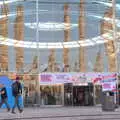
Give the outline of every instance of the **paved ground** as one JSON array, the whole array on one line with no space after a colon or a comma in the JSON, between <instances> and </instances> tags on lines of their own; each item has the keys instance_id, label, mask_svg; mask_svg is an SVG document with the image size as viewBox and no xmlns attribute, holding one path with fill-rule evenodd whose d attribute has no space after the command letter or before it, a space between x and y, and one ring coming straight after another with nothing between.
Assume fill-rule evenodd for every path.
<instances>
[{"instance_id":1,"label":"paved ground","mask_svg":"<svg viewBox=\"0 0 120 120\"><path fill-rule=\"evenodd\" d=\"M55 108L57 107L51 108L39 108L35 107L31 108L25 108L23 113L20 114L16 109L16 113L15 115L9 112L8 114L4 109L0 109L0 120L120 120L120 107L118 110L117 108L115 112L103 112L100 107L59 107Z\"/></svg>"}]
</instances>

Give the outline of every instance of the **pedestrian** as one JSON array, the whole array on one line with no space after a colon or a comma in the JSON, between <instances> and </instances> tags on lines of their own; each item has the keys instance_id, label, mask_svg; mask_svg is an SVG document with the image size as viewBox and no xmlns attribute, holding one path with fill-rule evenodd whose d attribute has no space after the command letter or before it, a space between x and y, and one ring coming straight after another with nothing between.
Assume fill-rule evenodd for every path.
<instances>
[{"instance_id":1,"label":"pedestrian","mask_svg":"<svg viewBox=\"0 0 120 120\"><path fill-rule=\"evenodd\" d=\"M19 81L19 77L16 77L16 81L12 84L12 92L14 99L14 105L12 109L12 113L15 114L15 110L16 106L17 106L20 113L24 111L23 110L19 102L19 100L22 95L22 86L20 82Z\"/></svg>"},{"instance_id":2,"label":"pedestrian","mask_svg":"<svg viewBox=\"0 0 120 120\"><path fill-rule=\"evenodd\" d=\"M3 84L0 84L0 89L1 87L0 93L1 97L0 108L1 108L3 104L5 104L7 108L8 113L10 111L10 107L7 101L8 98L6 88Z\"/></svg>"}]
</instances>

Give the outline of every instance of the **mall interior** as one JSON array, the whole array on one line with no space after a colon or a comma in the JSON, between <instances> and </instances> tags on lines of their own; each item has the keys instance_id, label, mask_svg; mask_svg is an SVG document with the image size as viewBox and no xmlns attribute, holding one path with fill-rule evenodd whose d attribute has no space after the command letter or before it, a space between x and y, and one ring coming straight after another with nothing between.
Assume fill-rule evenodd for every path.
<instances>
[{"instance_id":1,"label":"mall interior","mask_svg":"<svg viewBox=\"0 0 120 120\"><path fill-rule=\"evenodd\" d=\"M119 86L120 56L120 39L120 1L118 0L73 0L5 0L1 0L0 3L0 77L7 76L10 80L14 80L18 75L20 79L24 86L24 90L23 95L24 105L29 106L35 105L46 106L90 106L97 105L101 104L101 96L102 86L100 82L94 83L94 79L98 79L101 77L99 75L103 76L113 74L117 74L116 78L116 82L117 90L119 90ZM119 99L119 93L117 98Z\"/></svg>"}]
</instances>

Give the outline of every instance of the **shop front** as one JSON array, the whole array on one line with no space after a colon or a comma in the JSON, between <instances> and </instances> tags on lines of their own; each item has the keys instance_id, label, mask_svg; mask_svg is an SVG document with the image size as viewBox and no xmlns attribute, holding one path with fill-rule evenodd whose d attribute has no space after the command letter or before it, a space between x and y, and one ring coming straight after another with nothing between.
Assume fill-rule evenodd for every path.
<instances>
[{"instance_id":1,"label":"shop front","mask_svg":"<svg viewBox=\"0 0 120 120\"><path fill-rule=\"evenodd\" d=\"M73 104L73 83L64 83L64 105L67 106L72 106Z\"/></svg>"},{"instance_id":2,"label":"shop front","mask_svg":"<svg viewBox=\"0 0 120 120\"><path fill-rule=\"evenodd\" d=\"M30 105L34 105L38 104L42 106L86 106L93 105L93 92L93 85L90 81L92 80L87 78L83 78L85 77L83 74L79 73L43 73L39 75L24 75L24 103L26 106ZM39 103L38 100L38 96L39 98Z\"/></svg>"},{"instance_id":3,"label":"shop front","mask_svg":"<svg viewBox=\"0 0 120 120\"><path fill-rule=\"evenodd\" d=\"M93 78L94 90L94 101L95 105L101 105L101 104L103 100L103 93L105 93L107 91L113 92L114 94L114 100L115 104L118 100L116 99L118 99L117 94L116 90L117 92L117 78L118 80L117 75L116 73L101 73L103 74L98 74L97 76Z\"/></svg>"},{"instance_id":4,"label":"shop front","mask_svg":"<svg viewBox=\"0 0 120 120\"><path fill-rule=\"evenodd\" d=\"M80 73L76 73L75 80L73 83L73 105L76 106L90 106L94 104L94 88L92 83L91 74Z\"/></svg>"},{"instance_id":5,"label":"shop front","mask_svg":"<svg viewBox=\"0 0 120 120\"><path fill-rule=\"evenodd\" d=\"M73 86L73 105L76 106L92 106L94 103L93 86L94 85L90 84L86 86Z\"/></svg>"},{"instance_id":6,"label":"shop front","mask_svg":"<svg viewBox=\"0 0 120 120\"><path fill-rule=\"evenodd\" d=\"M101 104L101 100L102 90L102 85L98 84L95 84L94 87L94 104L96 105L100 105Z\"/></svg>"},{"instance_id":7,"label":"shop front","mask_svg":"<svg viewBox=\"0 0 120 120\"><path fill-rule=\"evenodd\" d=\"M32 75L24 74L26 75L21 75L21 76L23 79L24 87L23 91L24 105L27 106L32 106L40 104L39 103L40 98L39 94L40 92L39 91L39 87L38 80L39 82L38 75Z\"/></svg>"},{"instance_id":8,"label":"shop front","mask_svg":"<svg viewBox=\"0 0 120 120\"><path fill-rule=\"evenodd\" d=\"M63 91L63 84L58 84L54 85L41 85L40 88L41 98L40 96L41 100L41 104L42 106L45 105L63 105L62 99L63 97L63 93L62 95Z\"/></svg>"},{"instance_id":9,"label":"shop front","mask_svg":"<svg viewBox=\"0 0 120 120\"><path fill-rule=\"evenodd\" d=\"M56 73L41 73L39 79L40 77L40 95L41 101L40 99L41 103L40 101L41 106L64 106L64 82L66 74Z\"/></svg>"},{"instance_id":10,"label":"shop front","mask_svg":"<svg viewBox=\"0 0 120 120\"><path fill-rule=\"evenodd\" d=\"M109 84L106 84L106 81L114 79L115 78L111 78L112 76L114 77L114 75L110 74L106 75L102 74L101 75L97 73L89 73L85 74L81 73L43 73L39 75L27 75L23 77L24 87L24 104L27 105L35 105L39 104L41 106L88 106L97 105L101 104L101 96L103 89L103 88L108 90L110 88L107 88ZM115 86L112 81L112 84L110 84L114 87ZM102 75L102 79L103 83L101 83L101 77Z\"/></svg>"}]
</instances>

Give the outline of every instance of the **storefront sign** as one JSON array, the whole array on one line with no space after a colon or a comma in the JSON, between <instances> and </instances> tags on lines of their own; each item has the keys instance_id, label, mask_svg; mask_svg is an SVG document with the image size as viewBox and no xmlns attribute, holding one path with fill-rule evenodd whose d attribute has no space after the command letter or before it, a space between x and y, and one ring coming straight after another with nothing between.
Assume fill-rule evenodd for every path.
<instances>
[{"instance_id":1,"label":"storefront sign","mask_svg":"<svg viewBox=\"0 0 120 120\"><path fill-rule=\"evenodd\" d=\"M44 73L40 74L40 84L44 85L44 84L46 85L49 84L47 85L52 84L59 84L68 83L72 83L71 76L72 78L71 74L67 73Z\"/></svg>"},{"instance_id":2,"label":"storefront sign","mask_svg":"<svg viewBox=\"0 0 120 120\"><path fill-rule=\"evenodd\" d=\"M102 78L101 82L102 86L102 91L114 91L116 88L117 74L114 73L114 74L103 75Z\"/></svg>"},{"instance_id":3,"label":"storefront sign","mask_svg":"<svg viewBox=\"0 0 120 120\"><path fill-rule=\"evenodd\" d=\"M40 84L44 85L45 84L60 84L69 83L73 83L73 85L87 85L88 84L87 77L85 74L79 73L44 73L40 74Z\"/></svg>"},{"instance_id":4,"label":"storefront sign","mask_svg":"<svg viewBox=\"0 0 120 120\"><path fill-rule=\"evenodd\" d=\"M44 85L57 84L72 83L74 84L72 85L88 85L88 83L98 84L98 83L102 85L103 86L103 90L110 90L114 88L116 81L116 73L41 73L40 76L40 84Z\"/></svg>"},{"instance_id":5,"label":"storefront sign","mask_svg":"<svg viewBox=\"0 0 120 120\"><path fill-rule=\"evenodd\" d=\"M87 76L86 74L78 73L77 73L72 76L73 78L73 85L78 85L83 86L81 85L85 86L89 84L88 83L87 79L88 81Z\"/></svg>"}]
</instances>

